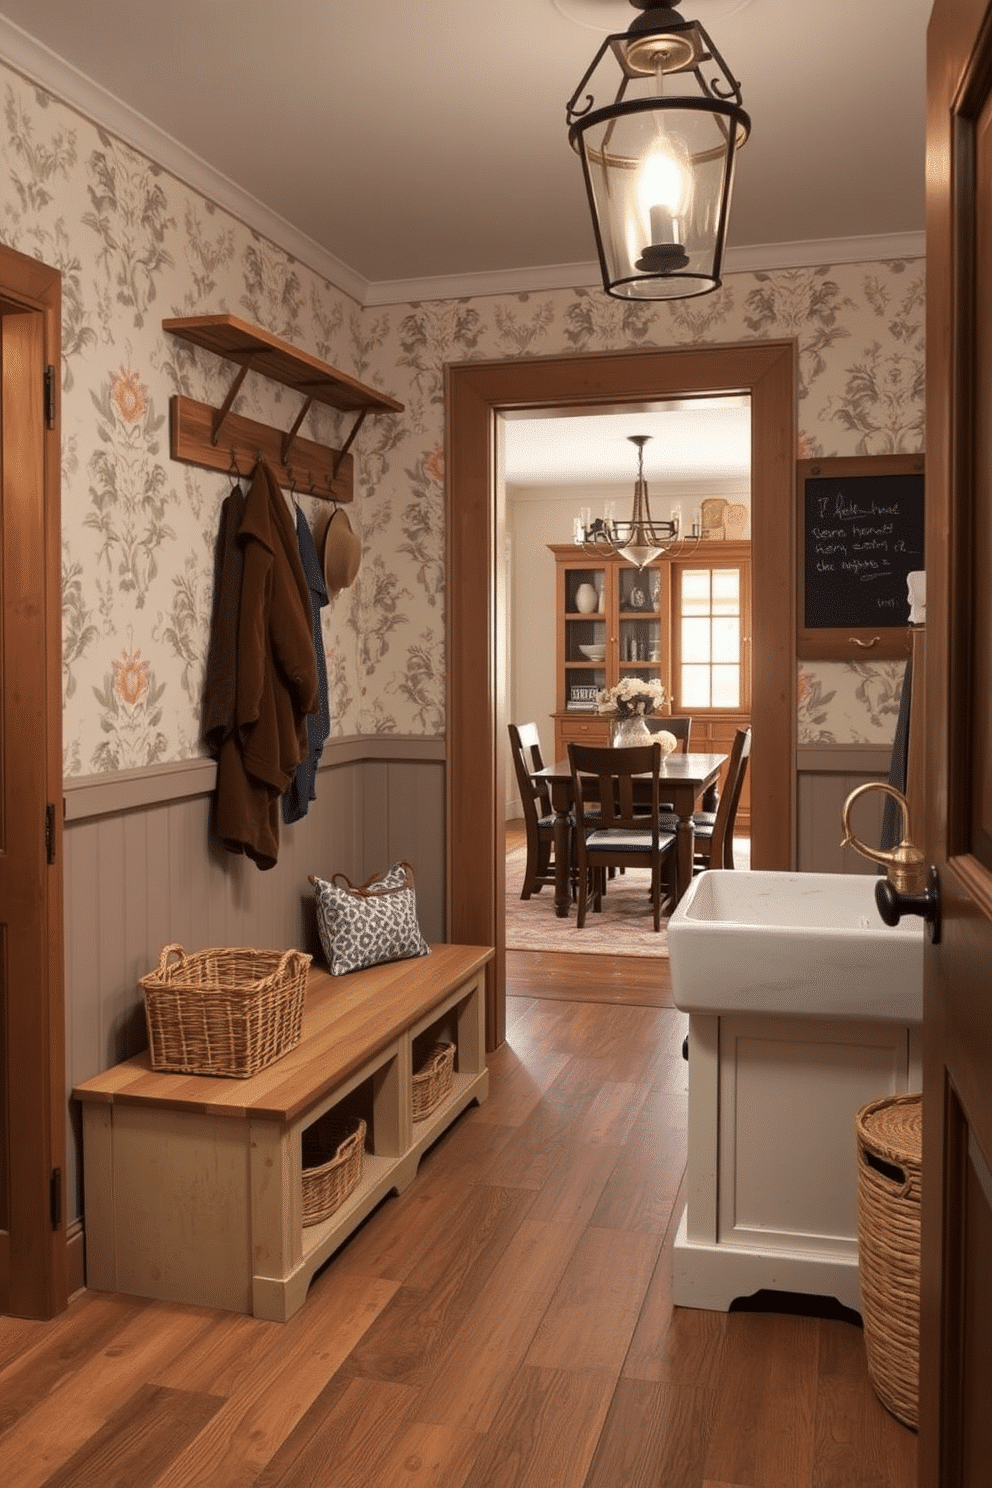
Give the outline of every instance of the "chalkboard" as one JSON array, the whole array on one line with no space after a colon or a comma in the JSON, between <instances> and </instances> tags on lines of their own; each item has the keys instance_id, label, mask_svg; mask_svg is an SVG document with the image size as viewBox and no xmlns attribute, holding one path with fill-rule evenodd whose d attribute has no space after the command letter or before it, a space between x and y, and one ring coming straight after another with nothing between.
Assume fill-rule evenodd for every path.
<instances>
[{"instance_id":1,"label":"chalkboard","mask_svg":"<svg viewBox=\"0 0 992 1488\"><path fill-rule=\"evenodd\" d=\"M801 462L799 467L800 519L800 597L799 656L850 656L869 652L876 657L908 655L909 608L906 575L924 568L924 487L923 458L886 456Z\"/></svg>"}]
</instances>

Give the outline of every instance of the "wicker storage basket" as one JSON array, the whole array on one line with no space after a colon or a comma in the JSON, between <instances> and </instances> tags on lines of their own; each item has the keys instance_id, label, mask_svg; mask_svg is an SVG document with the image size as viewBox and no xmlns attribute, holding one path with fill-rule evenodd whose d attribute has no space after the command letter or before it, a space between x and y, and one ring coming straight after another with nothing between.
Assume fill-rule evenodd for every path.
<instances>
[{"instance_id":1,"label":"wicker storage basket","mask_svg":"<svg viewBox=\"0 0 992 1488\"><path fill-rule=\"evenodd\" d=\"M424 1065L413 1074L413 1122L425 1120L437 1107L450 1091L452 1084L455 1050L455 1046L450 1043L437 1043L430 1051Z\"/></svg>"},{"instance_id":2,"label":"wicker storage basket","mask_svg":"<svg viewBox=\"0 0 992 1488\"><path fill-rule=\"evenodd\" d=\"M880 1401L904 1424L916 1430L918 1422L921 1152L922 1098L917 1094L882 1098L866 1105L857 1114L859 1264L863 1322L869 1375Z\"/></svg>"},{"instance_id":3,"label":"wicker storage basket","mask_svg":"<svg viewBox=\"0 0 992 1488\"><path fill-rule=\"evenodd\" d=\"M358 1185L362 1175L366 1122L360 1118L342 1122L326 1117L302 1133L303 1187L302 1220L304 1228L328 1219Z\"/></svg>"},{"instance_id":4,"label":"wicker storage basket","mask_svg":"<svg viewBox=\"0 0 992 1488\"><path fill-rule=\"evenodd\" d=\"M293 1048L300 1040L310 956L297 950L272 951L237 948L208 949L187 955L177 943L164 946L157 969L141 978L152 1067L157 1070L247 1078L268 1065Z\"/></svg>"}]
</instances>

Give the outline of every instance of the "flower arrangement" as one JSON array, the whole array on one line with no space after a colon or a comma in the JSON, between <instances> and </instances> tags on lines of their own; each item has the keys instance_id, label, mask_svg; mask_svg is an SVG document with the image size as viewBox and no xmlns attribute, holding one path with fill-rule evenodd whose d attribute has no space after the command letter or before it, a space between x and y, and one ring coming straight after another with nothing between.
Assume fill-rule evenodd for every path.
<instances>
[{"instance_id":1,"label":"flower arrangement","mask_svg":"<svg viewBox=\"0 0 992 1488\"><path fill-rule=\"evenodd\" d=\"M642 717L660 710L666 700L665 688L659 680L624 677L611 688L600 690L597 694L597 709L599 713L621 718Z\"/></svg>"}]
</instances>

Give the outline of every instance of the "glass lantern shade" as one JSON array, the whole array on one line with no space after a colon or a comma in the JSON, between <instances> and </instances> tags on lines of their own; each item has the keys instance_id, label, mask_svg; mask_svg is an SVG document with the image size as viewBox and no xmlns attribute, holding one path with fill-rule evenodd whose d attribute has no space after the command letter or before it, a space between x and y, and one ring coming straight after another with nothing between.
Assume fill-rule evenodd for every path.
<instances>
[{"instance_id":1,"label":"glass lantern shade","mask_svg":"<svg viewBox=\"0 0 992 1488\"><path fill-rule=\"evenodd\" d=\"M679 16L672 8L658 7L632 24L629 32L607 38L568 105L569 141L581 158L605 289L617 298L653 300L692 297L719 287L737 150L747 138L751 123L740 103L739 90L702 27ZM606 106L596 107L597 70L612 60L619 64L623 78ZM672 77L694 81L699 92L675 96ZM719 70L719 77L706 82L705 67Z\"/></svg>"}]
</instances>

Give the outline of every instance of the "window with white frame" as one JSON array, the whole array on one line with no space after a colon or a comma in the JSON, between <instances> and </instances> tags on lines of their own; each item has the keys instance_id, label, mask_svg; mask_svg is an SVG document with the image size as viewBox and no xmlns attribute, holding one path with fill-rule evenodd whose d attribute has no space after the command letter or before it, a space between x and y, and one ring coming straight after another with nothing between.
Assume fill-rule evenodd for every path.
<instances>
[{"instance_id":1,"label":"window with white frame","mask_svg":"<svg viewBox=\"0 0 992 1488\"><path fill-rule=\"evenodd\" d=\"M741 569L737 566L685 567L679 569L676 617L678 629L678 705L683 709L738 709L746 706L743 658L746 597L743 590Z\"/></svg>"}]
</instances>

